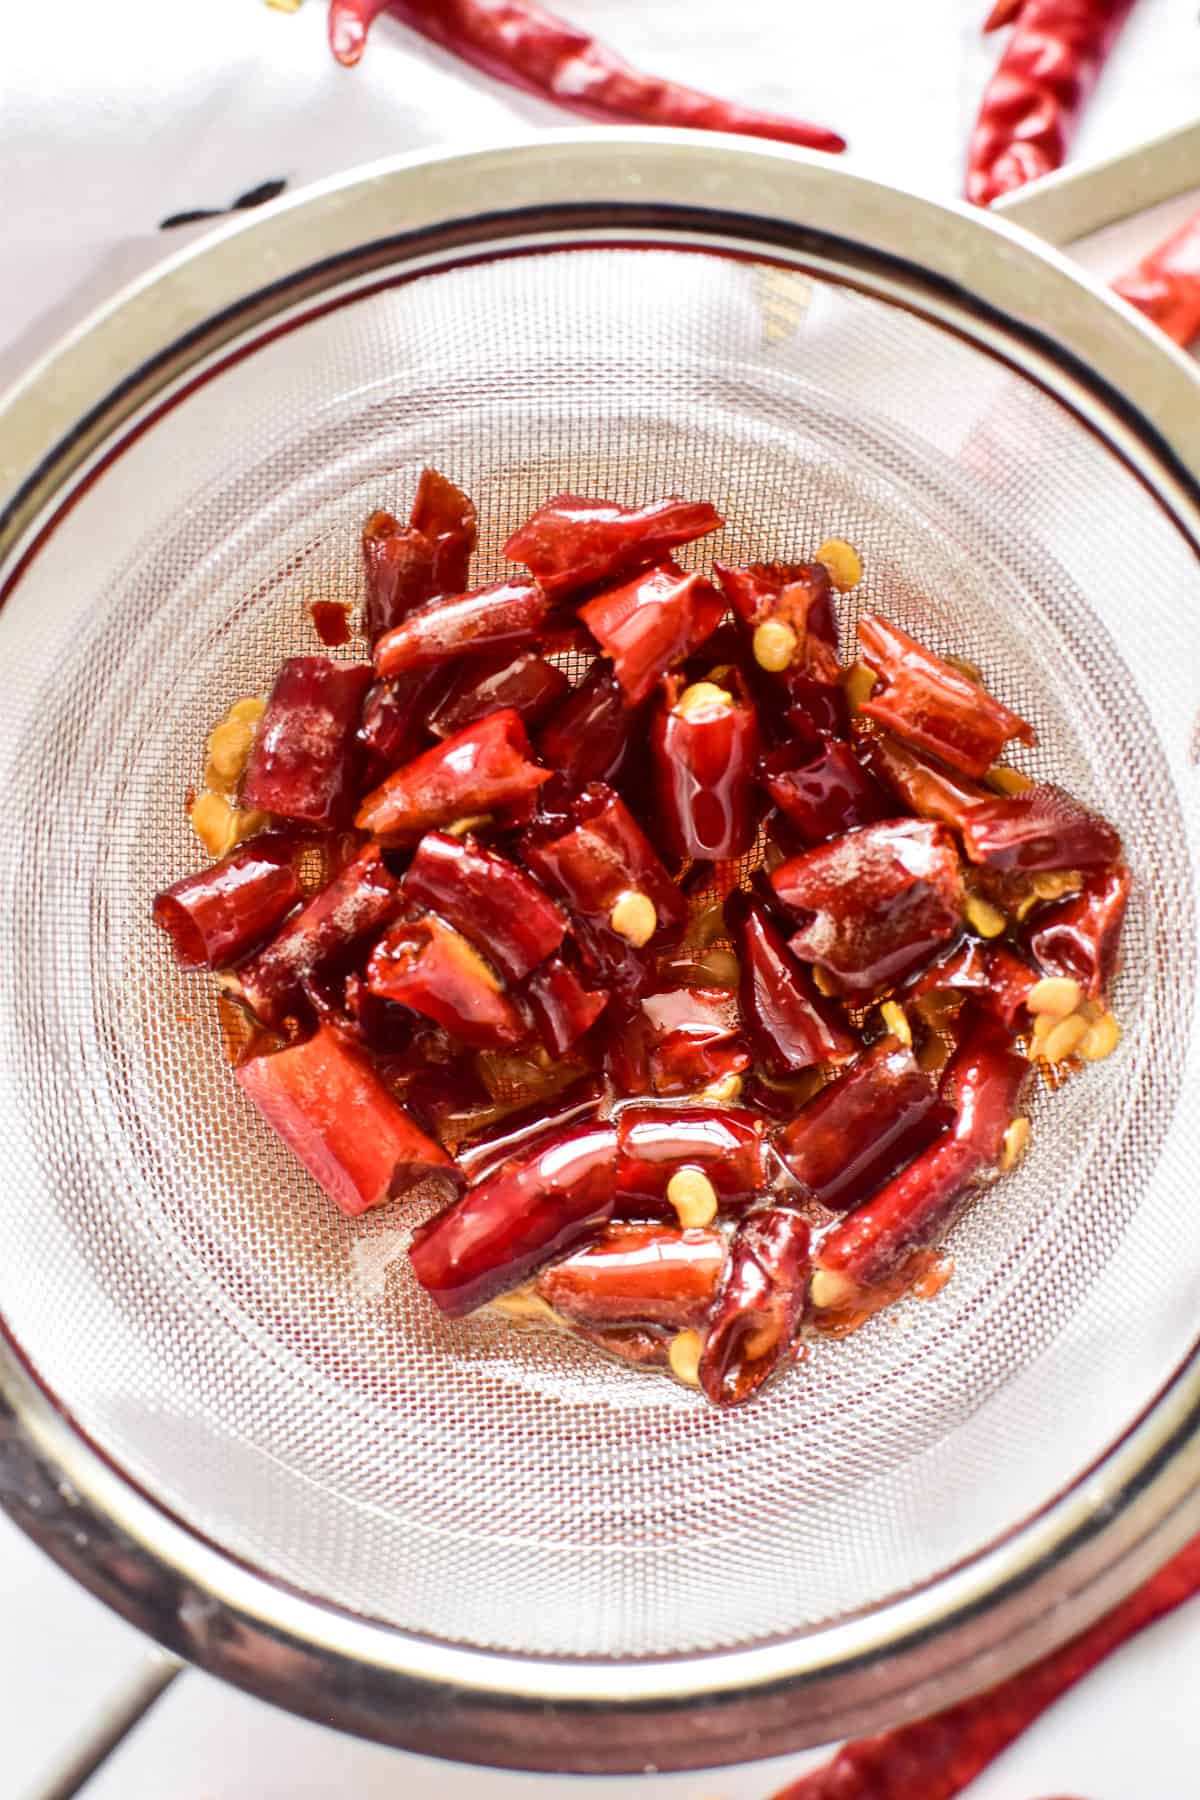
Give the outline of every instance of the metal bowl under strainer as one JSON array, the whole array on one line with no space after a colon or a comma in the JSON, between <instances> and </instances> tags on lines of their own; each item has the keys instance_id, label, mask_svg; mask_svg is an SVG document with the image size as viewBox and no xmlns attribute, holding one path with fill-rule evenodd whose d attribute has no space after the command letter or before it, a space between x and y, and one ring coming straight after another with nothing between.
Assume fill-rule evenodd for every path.
<instances>
[{"instance_id":1,"label":"metal bowl under strainer","mask_svg":"<svg viewBox=\"0 0 1200 1800\"><path fill-rule=\"evenodd\" d=\"M684 134L567 133L516 149L384 165L307 193L181 257L62 348L0 411L10 485L0 621L0 1498L80 1579L183 1655L283 1703L391 1742L477 1761L580 1770L703 1765L778 1751L923 1711L1001 1676L1089 1621L1200 1523L1200 1230L1196 930L1200 408L1194 371L1123 309L1012 227L913 199L799 153ZM937 1301L894 1308L846 1343L816 1344L803 1372L731 1415L562 1340L436 1316L406 1272L406 1204L343 1220L246 1107L223 1060L210 985L178 974L148 920L153 891L199 862L184 810L206 731L232 698L265 689L281 656L315 648L307 602L359 598L358 527L373 507L404 509L426 460L467 486L484 522L478 579L501 572L500 544L517 519L563 488L632 502L675 491L715 502L729 522L698 560L802 554L833 534L860 546L868 574L854 601L981 663L990 687L1039 727L1030 770L1061 781L1119 823L1137 879L1115 1007L1126 1029L1119 1054L1035 1103L1032 1153L955 1231L955 1278Z\"/></svg>"}]
</instances>

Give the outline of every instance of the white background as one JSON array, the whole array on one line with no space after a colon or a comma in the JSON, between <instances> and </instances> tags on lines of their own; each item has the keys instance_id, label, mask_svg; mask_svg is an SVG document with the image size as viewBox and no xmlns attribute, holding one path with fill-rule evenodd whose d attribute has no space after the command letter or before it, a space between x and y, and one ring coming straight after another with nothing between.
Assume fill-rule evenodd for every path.
<instances>
[{"instance_id":1,"label":"white background","mask_svg":"<svg viewBox=\"0 0 1200 1800\"><path fill-rule=\"evenodd\" d=\"M357 71L339 70L325 51L323 0L289 16L243 0L0 0L0 174L3 178L0 381L8 378L116 287L205 229L156 230L166 214L222 205L266 179L285 176L292 187L367 160L416 147L572 122L556 110L478 77L383 18ZM830 6L769 0L556 0L568 13L648 69L836 127L850 139L854 164L897 184L945 198L958 193L966 134L1000 42L978 36L988 0L837 0ZM370 1800L761 1800L820 1757L799 1757L707 1775L592 1782L488 1774L401 1756L292 1719L191 1672L180 1680L84 1791L90 1800L300 1800L351 1793ZM1200 1604L1196 1601L1128 1647L1072 1694L971 1788L972 1800L1031 1800L1062 1793L1088 1800L1198 1800L1200 1788ZM0 1516L0 1800L35 1800L64 1751L148 1655L144 1642L65 1579ZM1195 116L1200 106L1200 27L1195 0L1140 0L1075 145L1080 158L1110 153ZM1180 203L1079 248L1082 261L1109 276L1188 210Z\"/></svg>"}]
</instances>

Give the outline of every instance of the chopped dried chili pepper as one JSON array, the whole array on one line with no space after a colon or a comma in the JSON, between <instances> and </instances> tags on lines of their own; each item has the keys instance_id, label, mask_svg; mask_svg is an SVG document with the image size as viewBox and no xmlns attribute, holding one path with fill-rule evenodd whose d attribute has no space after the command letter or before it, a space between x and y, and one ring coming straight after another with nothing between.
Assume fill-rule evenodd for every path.
<instances>
[{"instance_id":1,"label":"chopped dried chili pepper","mask_svg":"<svg viewBox=\"0 0 1200 1800\"><path fill-rule=\"evenodd\" d=\"M754 776L759 744L756 714L734 669L723 686L710 681L684 685L682 676L667 677L663 701L652 722L651 744L659 821L667 848L676 856L709 861L741 856L753 843L757 822Z\"/></svg>"},{"instance_id":2,"label":"chopped dried chili pepper","mask_svg":"<svg viewBox=\"0 0 1200 1800\"><path fill-rule=\"evenodd\" d=\"M1015 20L1012 36L983 96L968 150L966 193L970 200L982 206L1062 165L1073 131L1132 6L1134 0L1023 0L1019 6L1003 0L989 18L988 29Z\"/></svg>"},{"instance_id":3,"label":"chopped dried chili pepper","mask_svg":"<svg viewBox=\"0 0 1200 1800\"><path fill-rule=\"evenodd\" d=\"M979 780L1002 755L1006 742L1014 738L1029 745L1037 741L1031 725L1000 703L980 685L888 621L872 613L859 622L860 656L883 682L861 706L861 712L919 749L929 752L963 775Z\"/></svg>"},{"instance_id":4,"label":"chopped dried chili pepper","mask_svg":"<svg viewBox=\"0 0 1200 1800\"><path fill-rule=\"evenodd\" d=\"M735 890L725 904L725 919L735 944L739 966L739 1003L743 1022L759 1057L770 1072L780 1076L803 1071L823 1063L843 1063L855 1054L856 1043L834 1005L818 992L809 973L788 950L784 937L763 902L745 890Z\"/></svg>"},{"instance_id":5,"label":"chopped dried chili pepper","mask_svg":"<svg viewBox=\"0 0 1200 1800\"><path fill-rule=\"evenodd\" d=\"M190 970L226 968L257 947L300 901L301 891L294 867L297 846L291 838L277 832L261 834L237 847L217 863L173 884L155 897L153 921L169 935L178 966Z\"/></svg>"},{"instance_id":6,"label":"chopped dried chili pepper","mask_svg":"<svg viewBox=\"0 0 1200 1800\"><path fill-rule=\"evenodd\" d=\"M749 1399L784 1361L799 1331L806 1301L811 1231L807 1220L789 1208L777 1205L755 1209L743 1219L734 1237L700 1358L698 1380L707 1398L717 1407L737 1404Z\"/></svg>"},{"instance_id":7,"label":"chopped dried chili pepper","mask_svg":"<svg viewBox=\"0 0 1200 1800\"><path fill-rule=\"evenodd\" d=\"M469 592L432 599L408 614L402 622L384 634L376 646L376 668L381 678L393 677L416 668L443 664L452 658L524 645L537 637L548 616L549 600L534 583L505 581Z\"/></svg>"},{"instance_id":8,"label":"chopped dried chili pepper","mask_svg":"<svg viewBox=\"0 0 1200 1800\"><path fill-rule=\"evenodd\" d=\"M635 69L593 37L525 0L331 0L328 22L329 41L336 59L348 67L360 60L371 21L385 9L413 29L497 79L596 119L724 131L766 138L830 152L843 151L846 140L826 128L722 100Z\"/></svg>"},{"instance_id":9,"label":"chopped dried chili pepper","mask_svg":"<svg viewBox=\"0 0 1200 1800\"><path fill-rule=\"evenodd\" d=\"M687 575L673 563L665 563L640 573L619 587L606 589L580 608L579 615L611 661L628 706L635 706L648 697L660 678L714 632L725 607L710 582L698 574Z\"/></svg>"},{"instance_id":10,"label":"chopped dried chili pepper","mask_svg":"<svg viewBox=\"0 0 1200 1800\"><path fill-rule=\"evenodd\" d=\"M552 774L530 761L527 735L518 714L509 709L488 715L393 771L362 803L355 821L359 829L386 838L411 840L425 831L460 819L510 807L533 794Z\"/></svg>"},{"instance_id":11,"label":"chopped dried chili pepper","mask_svg":"<svg viewBox=\"0 0 1200 1800\"><path fill-rule=\"evenodd\" d=\"M276 677L248 762L242 790L243 804L298 822L327 827L344 823L353 803L358 773L359 750L355 739L361 706L372 676L369 667L336 663L320 655L287 658Z\"/></svg>"},{"instance_id":12,"label":"chopped dried chili pepper","mask_svg":"<svg viewBox=\"0 0 1200 1800\"><path fill-rule=\"evenodd\" d=\"M1070 976L1080 981L1093 999L1109 989L1116 971L1120 940L1132 880L1129 870L1123 867L1090 879L1078 895L1037 912L1029 919L1022 934L1032 957L1046 973Z\"/></svg>"},{"instance_id":13,"label":"chopped dried chili pepper","mask_svg":"<svg viewBox=\"0 0 1200 1800\"><path fill-rule=\"evenodd\" d=\"M526 566L545 591L556 598L584 587L617 580L639 568L661 562L668 551L719 529L724 521L711 505L669 498L638 507L625 507L610 502L563 494L548 502L510 536L504 547L505 556Z\"/></svg>"},{"instance_id":14,"label":"chopped dried chili pepper","mask_svg":"<svg viewBox=\"0 0 1200 1800\"><path fill-rule=\"evenodd\" d=\"M714 1298L725 1259L724 1241L718 1232L702 1229L681 1230L663 1224L614 1222L605 1226L593 1241L542 1270L536 1281L536 1290L564 1319L593 1328L637 1324L677 1330L700 1324Z\"/></svg>"},{"instance_id":15,"label":"chopped dried chili pepper","mask_svg":"<svg viewBox=\"0 0 1200 1800\"><path fill-rule=\"evenodd\" d=\"M372 992L427 1016L464 1043L479 1048L502 1048L519 1044L529 1035L522 1017L486 962L460 934L431 915L416 921L402 921L390 929L374 949L367 967L367 983Z\"/></svg>"},{"instance_id":16,"label":"chopped dried chili pepper","mask_svg":"<svg viewBox=\"0 0 1200 1800\"><path fill-rule=\"evenodd\" d=\"M498 853L436 831L423 837L403 878L405 894L420 906L437 913L481 950L511 983L521 981L559 946L568 926L562 910L526 872Z\"/></svg>"},{"instance_id":17,"label":"chopped dried chili pepper","mask_svg":"<svg viewBox=\"0 0 1200 1800\"><path fill-rule=\"evenodd\" d=\"M1189 219L1164 242L1113 283L1114 290L1143 313L1179 345L1187 348L1200 334L1200 217L1199 213Z\"/></svg>"},{"instance_id":18,"label":"chopped dried chili pepper","mask_svg":"<svg viewBox=\"0 0 1200 1800\"><path fill-rule=\"evenodd\" d=\"M449 737L490 712L509 709L516 711L528 728L559 705L569 692L571 682L564 671L529 649L514 657L508 652L472 659L454 672L448 689L429 711L428 729L439 738Z\"/></svg>"}]
</instances>

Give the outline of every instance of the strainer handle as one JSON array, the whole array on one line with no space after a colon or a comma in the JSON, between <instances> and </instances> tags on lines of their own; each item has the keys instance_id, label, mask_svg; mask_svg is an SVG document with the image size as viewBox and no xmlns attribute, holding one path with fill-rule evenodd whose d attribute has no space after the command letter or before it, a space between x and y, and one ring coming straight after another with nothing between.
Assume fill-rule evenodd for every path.
<instances>
[{"instance_id":1,"label":"strainer handle","mask_svg":"<svg viewBox=\"0 0 1200 1800\"><path fill-rule=\"evenodd\" d=\"M1060 248L1200 186L1200 124L1198 120L1108 158L1055 172L996 200L990 209L1033 233L1047 243Z\"/></svg>"}]
</instances>

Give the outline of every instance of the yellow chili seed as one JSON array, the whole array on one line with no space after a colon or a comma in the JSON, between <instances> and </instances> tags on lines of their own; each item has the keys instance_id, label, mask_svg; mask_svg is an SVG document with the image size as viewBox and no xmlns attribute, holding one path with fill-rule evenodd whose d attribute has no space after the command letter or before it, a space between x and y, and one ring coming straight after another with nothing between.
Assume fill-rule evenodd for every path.
<instances>
[{"instance_id":1,"label":"yellow chili seed","mask_svg":"<svg viewBox=\"0 0 1200 1800\"><path fill-rule=\"evenodd\" d=\"M760 667L769 672L780 672L788 668L796 651L798 641L795 631L784 620L765 620L755 630L752 642L753 654Z\"/></svg>"},{"instance_id":2,"label":"yellow chili seed","mask_svg":"<svg viewBox=\"0 0 1200 1800\"><path fill-rule=\"evenodd\" d=\"M813 1306L818 1310L831 1310L846 1306L855 1300L858 1294L858 1287L851 1279L840 1272L818 1268L811 1278L810 1295Z\"/></svg>"},{"instance_id":3,"label":"yellow chili seed","mask_svg":"<svg viewBox=\"0 0 1200 1800\"><path fill-rule=\"evenodd\" d=\"M676 1334L669 1347L668 1358L671 1371L679 1381L694 1387L699 1386L698 1371L703 1346L699 1333L688 1328Z\"/></svg>"},{"instance_id":4,"label":"yellow chili seed","mask_svg":"<svg viewBox=\"0 0 1200 1800\"><path fill-rule=\"evenodd\" d=\"M1003 794L1011 796L1018 795L1027 791L1034 785L1032 778L1020 770L998 762L988 770L985 778L986 784Z\"/></svg>"},{"instance_id":5,"label":"yellow chili seed","mask_svg":"<svg viewBox=\"0 0 1200 1800\"><path fill-rule=\"evenodd\" d=\"M824 565L828 570L834 586L841 592L849 591L862 580L863 568L861 557L855 548L844 540L833 538L823 543L816 551L814 560Z\"/></svg>"},{"instance_id":6,"label":"yellow chili seed","mask_svg":"<svg viewBox=\"0 0 1200 1800\"><path fill-rule=\"evenodd\" d=\"M1105 1060L1116 1049L1121 1037L1120 1026L1111 1012L1106 1012L1091 1025L1079 1045L1079 1055L1089 1061Z\"/></svg>"},{"instance_id":7,"label":"yellow chili seed","mask_svg":"<svg viewBox=\"0 0 1200 1800\"><path fill-rule=\"evenodd\" d=\"M193 829L211 857L220 858L232 849L237 840L236 812L224 796L206 788L196 798L191 809L190 818Z\"/></svg>"},{"instance_id":8,"label":"yellow chili seed","mask_svg":"<svg viewBox=\"0 0 1200 1800\"><path fill-rule=\"evenodd\" d=\"M648 895L636 890L625 890L619 895L610 912L609 922L612 930L636 948L641 948L653 937L658 925L656 909Z\"/></svg>"},{"instance_id":9,"label":"yellow chili seed","mask_svg":"<svg viewBox=\"0 0 1200 1800\"><path fill-rule=\"evenodd\" d=\"M1031 1014L1047 1014L1054 1018L1064 1018L1078 1010L1082 1000L1082 990L1079 982L1072 978L1056 977L1047 977L1034 984L1027 997L1026 1004Z\"/></svg>"},{"instance_id":10,"label":"yellow chili seed","mask_svg":"<svg viewBox=\"0 0 1200 1800\"><path fill-rule=\"evenodd\" d=\"M857 714L865 701L869 700L877 681L876 675L865 663L856 662L847 670L842 683L847 705L851 713Z\"/></svg>"},{"instance_id":11,"label":"yellow chili seed","mask_svg":"<svg viewBox=\"0 0 1200 1800\"><path fill-rule=\"evenodd\" d=\"M904 1046L910 1048L912 1044L912 1031L904 1009L896 1001L886 1001L881 1007L881 1017L889 1033L893 1036Z\"/></svg>"},{"instance_id":12,"label":"yellow chili seed","mask_svg":"<svg viewBox=\"0 0 1200 1800\"><path fill-rule=\"evenodd\" d=\"M707 1226L716 1216L718 1209L717 1193L709 1177L699 1168L685 1167L678 1170L671 1176L666 1193L667 1201L675 1210L681 1226L686 1229Z\"/></svg>"},{"instance_id":13,"label":"yellow chili seed","mask_svg":"<svg viewBox=\"0 0 1200 1800\"><path fill-rule=\"evenodd\" d=\"M1079 1048L1090 1029L1088 1020L1079 1013L1074 1013L1058 1021L1047 1035L1042 1046L1042 1054L1048 1062L1057 1063L1065 1060Z\"/></svg>"},{"instance_id":14,"label":"yellow chili seed","mask_svg":"<svg viewBox=\"0 0 1200 1800\"><path fill-rule=\"evenodd\" d=\"M1031 1134L1031 1122L1026 1116L1019 1116L1011 1122L1004 1135L999 1165L1000 1171L1006 1173L1015 1168L1022 1159L1027 1149Z\"/></svg>"},{"instance_id":15,"label":"yellow chili seed","mask_svg":"<svg viewBox=\"0 0 1200 1800\"><path fill-rule=\"evenodd\" d=\"M966 901L965 910L966 920L979 935L988 939L1002 935L1008 925L1005 914L981 895L971 893Z\"/></svg>"},{"instance_id":16,"label":"yellow chili seed","mask_svg":"<svg viewBox=\"0 0 1200 1800\"><path fill-rule=\"evenodd\" d=\"M672 710L680 717L689 718L705 713L724 712L732 707L732 695L714 681L699 681L690 685L681 693Z\"/></svg>"}]
</instances>

